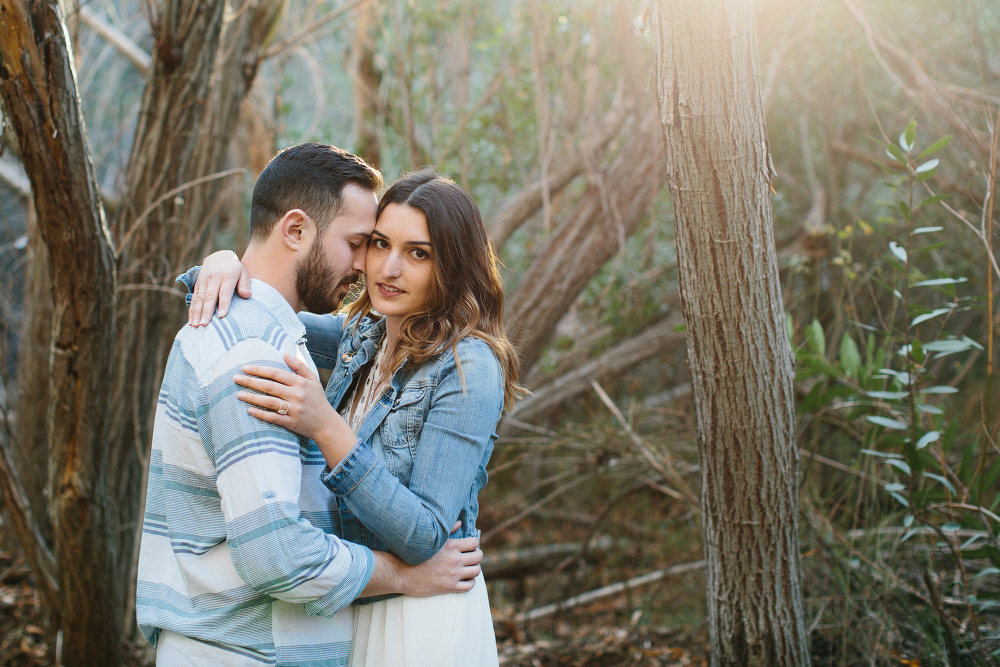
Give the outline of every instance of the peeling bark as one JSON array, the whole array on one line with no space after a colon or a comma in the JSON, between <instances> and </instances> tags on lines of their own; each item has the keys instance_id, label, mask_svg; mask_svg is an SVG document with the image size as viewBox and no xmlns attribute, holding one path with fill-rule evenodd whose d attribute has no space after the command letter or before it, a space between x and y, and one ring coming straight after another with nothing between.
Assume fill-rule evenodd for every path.
<instances>
[{"instance_id":1,"label":"peeling bark","mask_svg":"<svg viewBox=\"0 0 1000 667\"><path fill-rule=\"evenodd\" d=\"M797 450L795 446L794 361L785 326L773 235L770 185L771 164L760 95L760 77L754 20L749 0L717 0L694 4L679 0L655 0L651 5L660 118L667 149L667 178L674 206L680 292L688 336L688 355L695 399L700 463L712 665L809 665L809 657L803 613L798 546Z\"/></svg>"},{"instance_id":2,"label":"peeling bark","mask_svg":"<svg viewBox=\"0 0 1000 667\"><path fill-rule=\"evenodd\" d=\"M32 183L39 232L48 250L52 300L51 342L49 348L50 379L47 398L49 516L52 526L55 559L59 564L59 609L64 640L62 658L66 665L119 664L120 614L107 611L120 609L121 587L115 566L118 562L111 524L108 465L107 416L110 406L106 380L110 376L114 335L115 270L113 249L93 174L78 97L72 52L59 1L0 0L0 95L18 138L25 169Z\"/></svg>"}]
</instances>

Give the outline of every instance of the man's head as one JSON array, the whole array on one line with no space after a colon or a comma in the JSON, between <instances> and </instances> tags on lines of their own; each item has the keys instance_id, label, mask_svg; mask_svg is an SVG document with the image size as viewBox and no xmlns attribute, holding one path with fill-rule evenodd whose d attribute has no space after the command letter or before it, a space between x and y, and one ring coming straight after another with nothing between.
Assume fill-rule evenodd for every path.
<instances>
[{"instance_id":1,"label":"man's head","mask_svg":"<svg viewBox=\"0 0 1000 667\"><path fill-rule=\"evenodd\" d=\"M322 313L334 310L364 267L364 255L368 238L374 226L377 206L374 193L382 187L382 174L354 155L332 146L314 143L304 143L284 149L274 157L261 174L254 187L251 210L250 239L247 256L256 265L251 272L280 289L286 285L293 293L285 295L294 307Z\"/></svg>"}]
</instances>

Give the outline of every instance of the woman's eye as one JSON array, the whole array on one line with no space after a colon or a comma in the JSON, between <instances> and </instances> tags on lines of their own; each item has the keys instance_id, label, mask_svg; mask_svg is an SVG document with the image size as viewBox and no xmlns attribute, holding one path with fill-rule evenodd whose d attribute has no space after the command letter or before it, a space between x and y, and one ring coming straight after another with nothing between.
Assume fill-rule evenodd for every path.
<instances>
[{"instance_id":1,"label":"woman's eye","mask_svg":"<svg viewBox=\"0 0 1000 667\"><path fill-rule=\"evenodd\" d=\"M377 238L371 239L371 246L378 249L385 249L387 246L387 242L383 239Z\"/></svg>"},{"instance_id":2,"label":"woman's eye","mask_svg":"<svg viewBox=\"0 0 1000 667\"><path fill-rule=\"evenodd\" d=\"M419 248L415 248L412 252L414 257L419 260L425 259L429 257L429 254L425 251Z\"/></svg>"}]
</instances>

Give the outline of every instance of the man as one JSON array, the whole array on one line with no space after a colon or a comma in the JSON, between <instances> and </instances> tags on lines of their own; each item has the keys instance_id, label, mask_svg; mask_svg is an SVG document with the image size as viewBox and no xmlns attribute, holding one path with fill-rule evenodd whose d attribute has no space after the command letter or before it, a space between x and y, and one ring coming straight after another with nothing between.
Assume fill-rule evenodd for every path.
<instances>
[{"instance_id":1,"label":"man","mask_svg":"<svg viewBox=\"0 0 1000 667\"><path fill-rule=\"evenodd\" d=\"M347 607L356 597L391 593L430 595L468 588L466 580L478 574L480 554L476 540L454 540L423 566L407 567L396 557L337 539L340 528L335 498L319 480L324 461L314 442L248 416L245 404L238 402L233 378L246 364L284 366L283 353L293 354L316 370L304 347L304 328L295 314L302 310L333 311L363 269L365 246L374 226L381 175L357 157L328 145L304 144L281 151L260 175L253 192L250 243L242 260L251 277L252 298L235 301L224 320L215 318L204 328L184 327L176 338L168 360L156 413L137 585L137 619L144 636L157 650L158 665L346 665L350 649L351 613Z\"/></svg>"}]
</instances>

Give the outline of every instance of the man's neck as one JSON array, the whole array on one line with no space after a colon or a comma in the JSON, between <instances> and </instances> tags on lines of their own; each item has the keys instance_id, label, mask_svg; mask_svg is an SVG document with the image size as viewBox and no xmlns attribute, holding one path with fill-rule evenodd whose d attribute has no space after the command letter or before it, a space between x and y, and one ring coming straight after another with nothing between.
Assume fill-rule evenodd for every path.
<instances>
[{"instance_id":1,"label":"man's neck","mask_svg":"<svg viewBox=\"0 0 1000 667\"><path fill-rule=\"evenodd\" d=\"M304 309L298 297L295 283L295 271L288 256L271 251L266 245L251 245L246 251L241 261L252 279L256 279L269 285L281 294L296 313Z\"/></svg>"}]
</instances>

